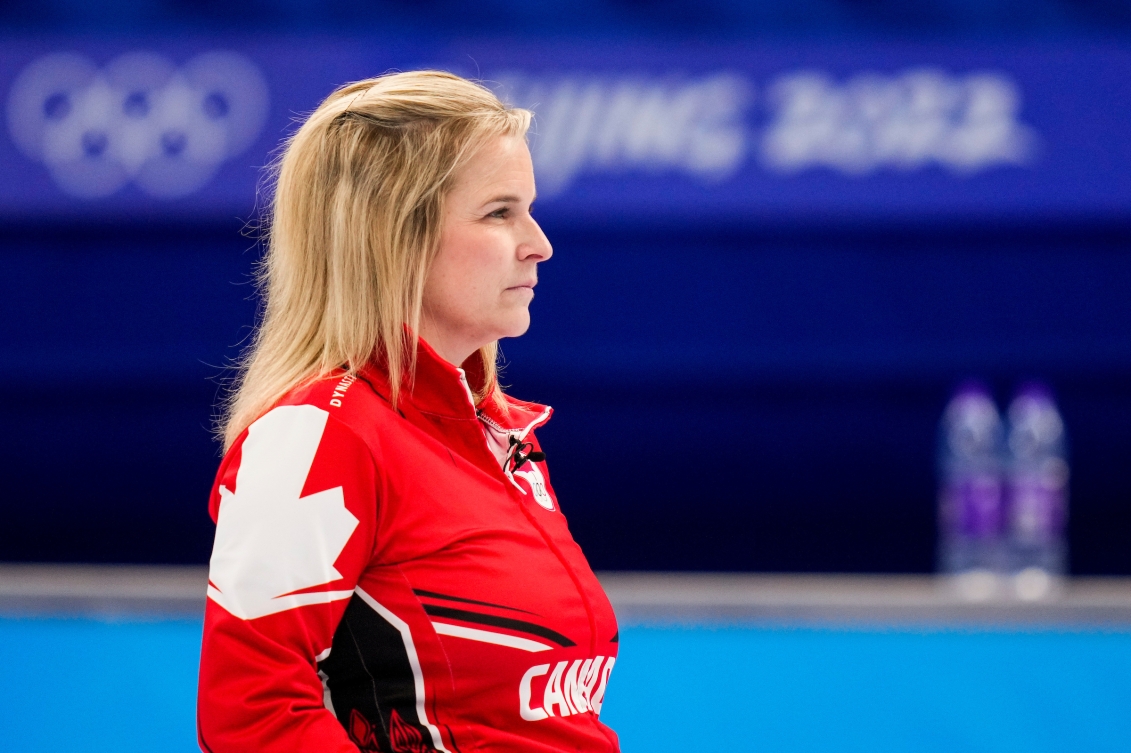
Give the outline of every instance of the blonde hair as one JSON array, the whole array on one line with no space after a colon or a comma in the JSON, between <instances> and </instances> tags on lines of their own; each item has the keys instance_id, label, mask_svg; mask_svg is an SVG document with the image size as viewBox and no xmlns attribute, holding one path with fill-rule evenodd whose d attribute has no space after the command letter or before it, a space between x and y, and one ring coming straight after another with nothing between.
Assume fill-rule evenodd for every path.
<instances>
[{"instance_id":1,"label":"blonde hair","mask_svg":"<svg viewBox=\"0 0 1131 753\"><path fill-rule=\"evenodd\" d=\"M439 244L445 197L459 168L490 138L507 135L525 136L532 116L527 110L507 107L487 88L443 71L416 71L387 75L349 84L332 93L290 138L269 173L274 179L274 197L266 226L267 251L257 276L265 302L262 317L225 406L220 427L226 450L243 430L291 389L345 366L351 373L378 357L388 374L394 406L402 387L402 377L415 374L416 336L420 324L424 281ZM497 342L480 349L484 379L477 387L477 401L490 397L502 404L496 369Z\"/></svg>"}]
</instances>

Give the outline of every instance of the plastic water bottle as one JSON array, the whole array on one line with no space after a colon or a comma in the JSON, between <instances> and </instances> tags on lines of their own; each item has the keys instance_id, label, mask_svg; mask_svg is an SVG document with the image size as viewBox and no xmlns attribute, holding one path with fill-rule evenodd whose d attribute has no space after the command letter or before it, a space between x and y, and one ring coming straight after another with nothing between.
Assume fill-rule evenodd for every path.
<instances>
[{"instance_id":1,"label":"plastic water bottle","mask_svg":"<svg viewBox=\"0 0 1131 753\"><path fill-rule=\"evenodd\" d=\"M1069 466L1067 460L1067 443L1064 425L1050 390L1041 384L1030 383L1019 388L1008 410L1007 446L1008 450L1006 495L1007 515L1008 567L1015 597L1025 600L1038 600L1054 594L1066 573L1067 559L1066 525L1067 520Z\"/></svg>"},{"instance_id":2,"label":"plastic water bottle","mask_svg":"<svg viewBox=\"0 0 1131 753\"><path fill-rule=\"evenodd\" d=\"M946 408L940 424L938 451L939 495L939 539L938 562L940 572L951 577L952 583L963 597L973 600L990 599L1000 594L1002 573L1006 567L1003 478L1003 426L1000 414L987 388L978 382L968 382L958 389Z\"/></svg>"}]
</instances>

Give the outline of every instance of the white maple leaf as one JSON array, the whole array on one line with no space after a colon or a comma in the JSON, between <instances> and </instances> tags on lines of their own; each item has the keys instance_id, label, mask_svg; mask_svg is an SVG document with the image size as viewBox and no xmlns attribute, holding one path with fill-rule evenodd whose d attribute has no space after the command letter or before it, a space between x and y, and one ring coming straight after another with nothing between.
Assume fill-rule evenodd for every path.
<instances>
[{"instance_id":1,"label":"white maple leaf","mask_svg":"<svg viewBox=\"0 0 1131 753\"><path fill-rule=\"evenodd\" d=\"M324 603L350 597L353 591L323 591L299 594L293 592L329 583L342 577L334 565L359 522L345 507L342 486L300 497L326 426L328 412L311 405L276 407L251 425L243 446L234 494L222 486L215 542L210 564L208 596L238 618L252 619L307 604Z\"/></svg>"}]
</instances>

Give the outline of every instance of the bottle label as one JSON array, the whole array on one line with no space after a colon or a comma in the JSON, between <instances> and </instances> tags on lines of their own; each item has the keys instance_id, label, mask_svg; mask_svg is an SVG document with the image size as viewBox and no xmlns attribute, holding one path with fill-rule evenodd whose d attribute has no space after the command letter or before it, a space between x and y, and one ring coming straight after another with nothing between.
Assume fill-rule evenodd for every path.
<instances>
[{"instance_id":1,"label":"bottle label","mask_svg":"<svg viewBox=\"0 0 1131 753\"><path fill-rule=\"evenodd\" d=\"M1003 503L1002 485L996 476L987 474L955 479L943 488L943 524L945 532L966 538L987 539L999 536L1003 531Z\"/></svg>"},{"instance_id":2,"label":"bottle label","mask_svg":"<svg viewBox=\"0 0 1131 753\"><path fill-rule=\"evenodd\" d=\"M1009 520L1011 537L1020 542L1036 544L1052 542L1061 536L1066 521L1067 495L1066 485L1058 478L1046 473L1015 475L1010 481L1009 496Z\"/></svg>"}]
</instances>

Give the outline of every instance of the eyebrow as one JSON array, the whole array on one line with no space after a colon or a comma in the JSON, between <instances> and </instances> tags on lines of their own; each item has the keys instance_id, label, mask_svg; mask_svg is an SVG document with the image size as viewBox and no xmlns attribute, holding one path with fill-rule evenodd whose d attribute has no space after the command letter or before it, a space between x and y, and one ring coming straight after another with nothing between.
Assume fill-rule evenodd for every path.
<instances>
[{"instance_id":1,"label":"eyebrow","mask_svg":"<svg viewBox=\"0 0 1131 753\"><path fill-rule=\"evenodd\" d=\"M484 202L484 206L494 203L520 203L521 199L514 195L501 195Z\"/></svg>"}]
</instances>

